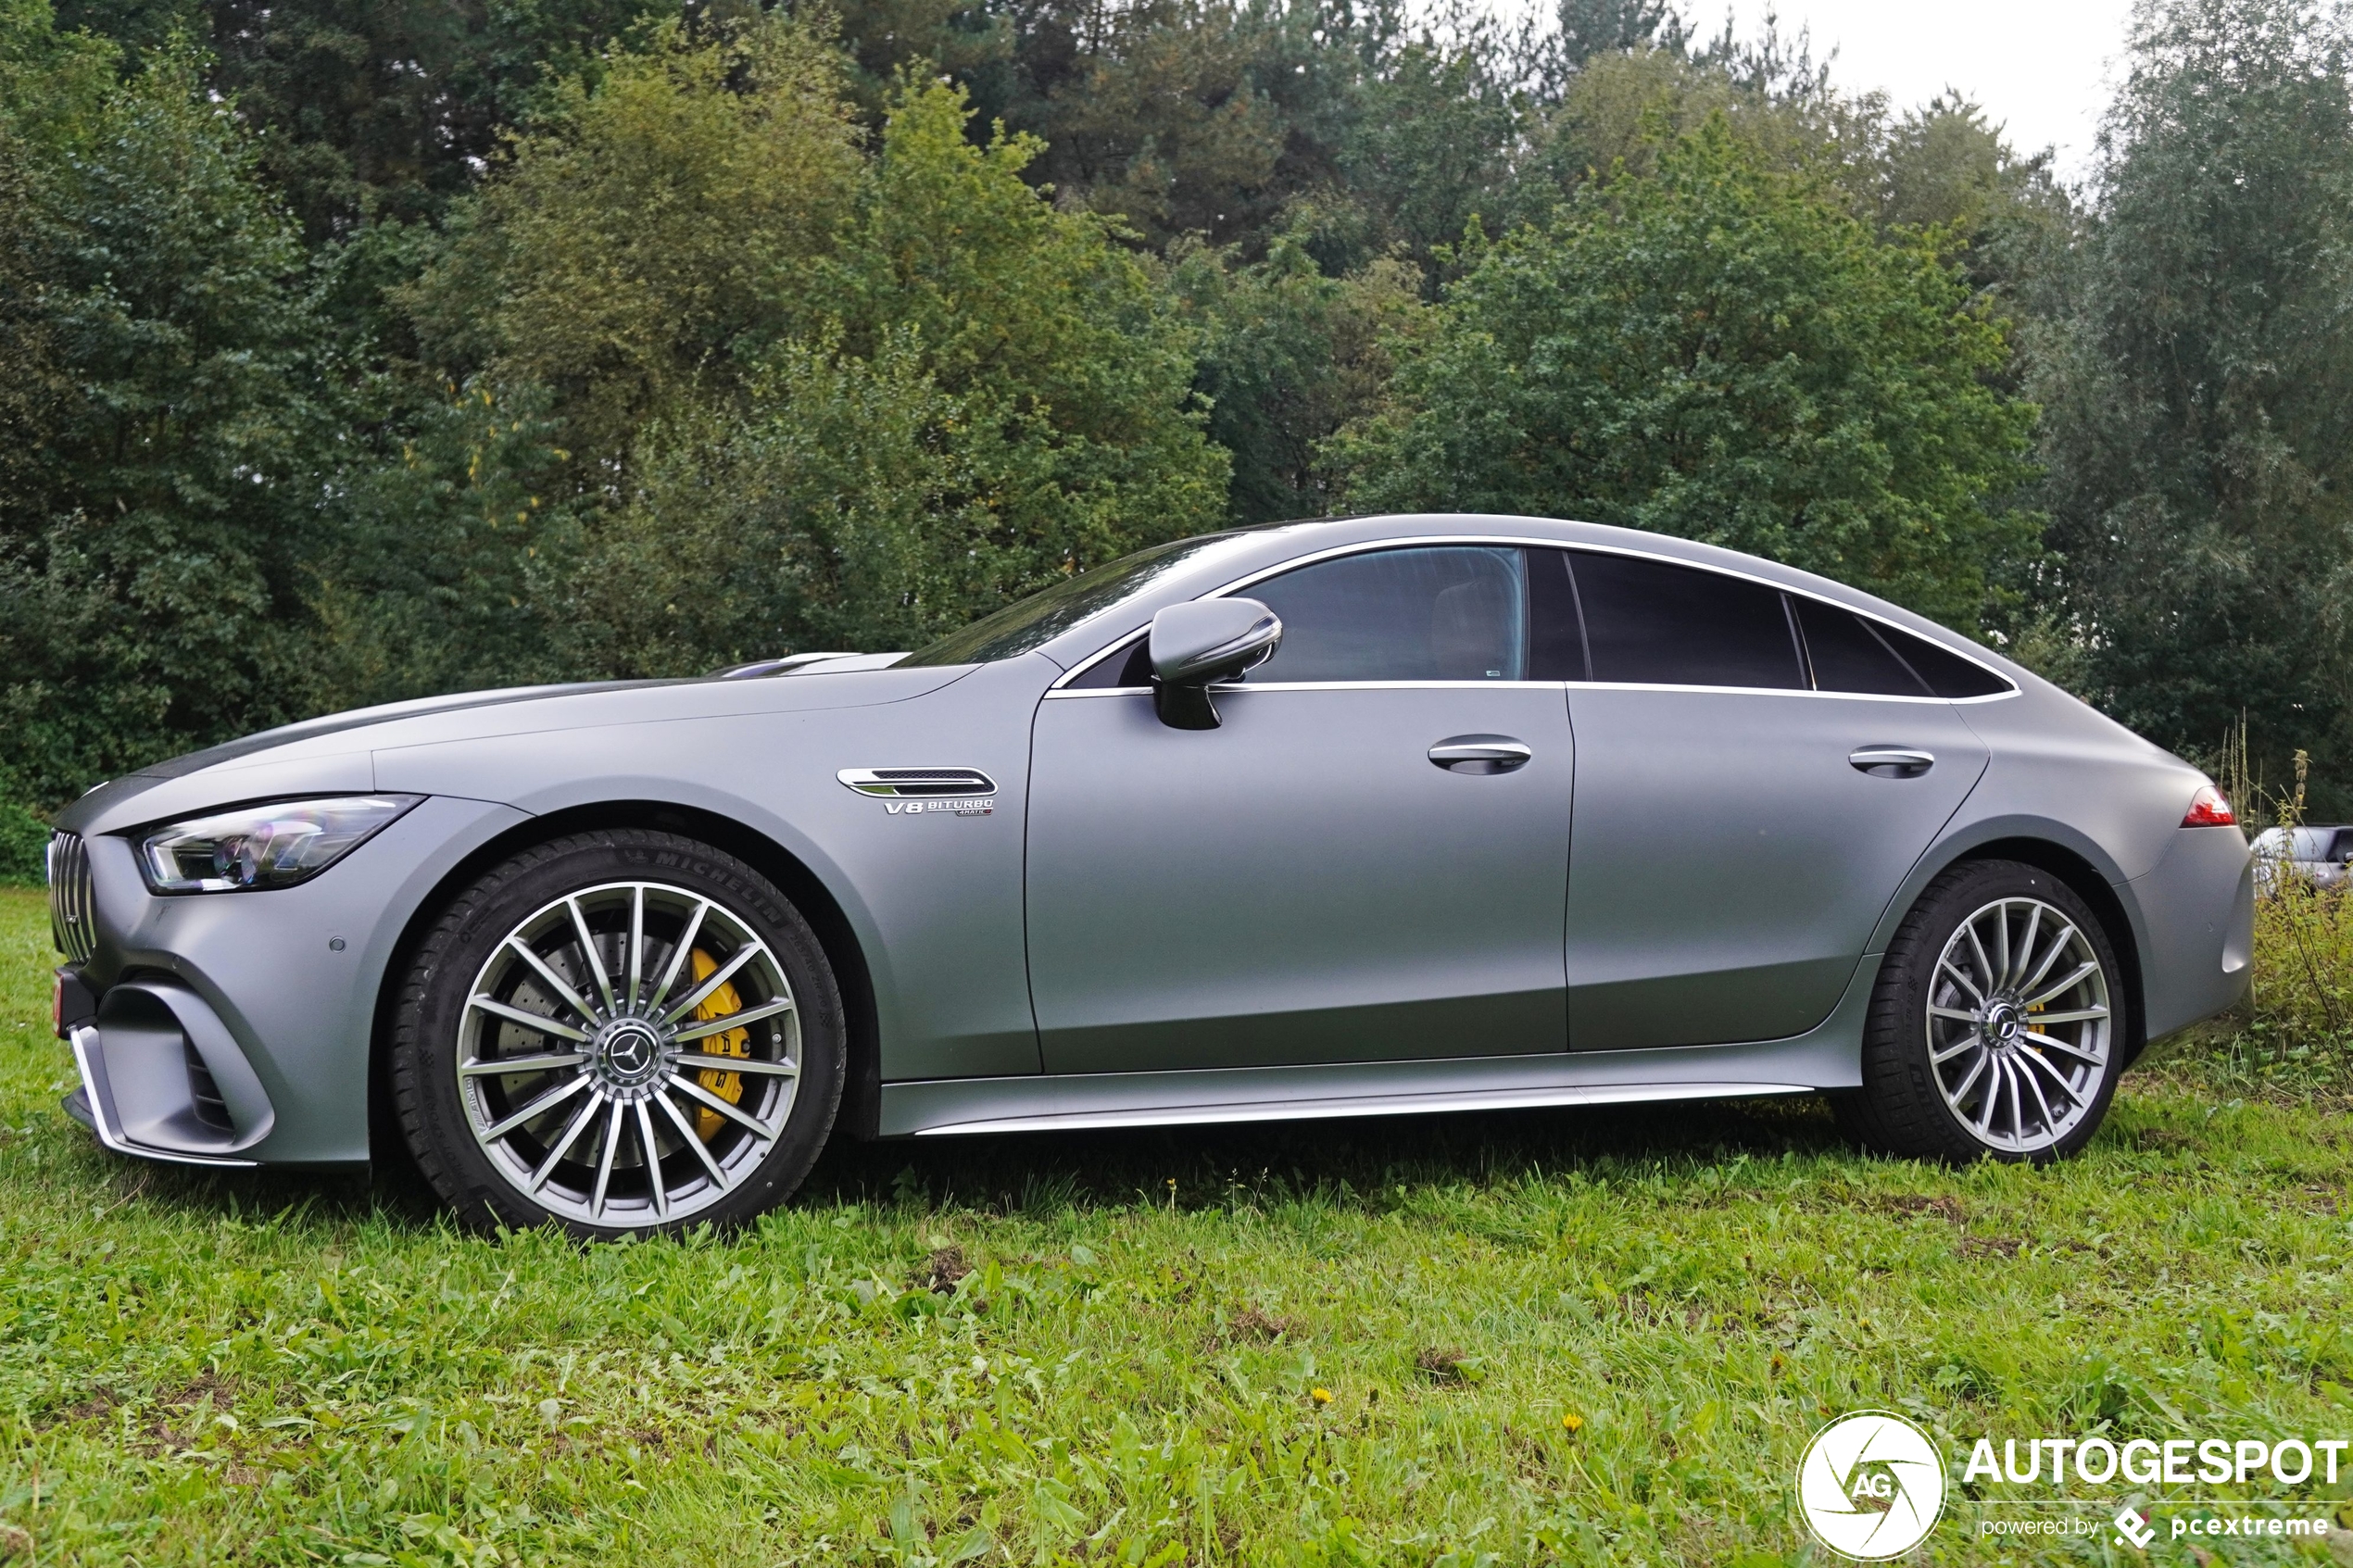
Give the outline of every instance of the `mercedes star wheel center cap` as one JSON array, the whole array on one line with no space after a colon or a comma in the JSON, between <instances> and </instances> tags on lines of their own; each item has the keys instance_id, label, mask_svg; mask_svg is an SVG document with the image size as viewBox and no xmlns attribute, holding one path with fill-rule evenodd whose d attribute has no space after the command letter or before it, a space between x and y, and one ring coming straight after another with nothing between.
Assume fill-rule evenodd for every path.
<instances>
[{"instance_id":1,"label":"mercedes star wheel center cap","mask_svg":"<svg viewBox=\"0 0 2353 1568\"><path fill-rule=\"evenodd\" d=\"M635 1019L620 1019L607 1027L592 1045L608 1081L617 1086L633 1086L646 1083L661 1070L662 1053L661 1038L649 1022Z\"/></svg>"}]
</instances>

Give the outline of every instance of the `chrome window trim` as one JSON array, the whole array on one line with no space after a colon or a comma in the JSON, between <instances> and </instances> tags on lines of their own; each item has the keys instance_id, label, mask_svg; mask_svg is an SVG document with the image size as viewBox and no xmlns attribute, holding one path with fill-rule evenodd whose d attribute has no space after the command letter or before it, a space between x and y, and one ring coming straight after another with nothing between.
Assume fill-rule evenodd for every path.
<instances>
[{"instance_id":1,"label":"chrome window trim","mask_svg":"<svg viewBox=\"0 0 2353 1568\"><path fill-rule=\"evenodd\" d=\"M1788 688L1575 681L1569 682L1398 681L1394 682L1312 682L1266 684L1220 683L1208 689L1220 695L1320 691L1427 689L1522 689L1698 695L1826 698L1835 700L1938 705L1993 702L2020 695L2015 691L1963 698ZM1050 690L1045 696L1048 700L1078 699L1150 695L1150 687L1127 686Z\"/></svg>"},{"instance_id":2,"label":"chrome window trim","mask_svg":"<svg viewBox=\"0 0 2353 1568\"><path fill-rule=\"evenodd\" d=\"M1664 694L1726 695L1814 697L1840 700L1951 705L1963 702L1978 703L2018 696L2017 690L1964 698L1946 698L1931 696L1832 691L1807 688L1755 687L1647 683L1575 682L1563 683L1569 690L1637 691Z\"/></svg>"},{"instance_id":3,"label":"chrome window trim","mask_svg":"<svg viewBox=\"0 0 2353 1568\"><path fill-rule=\"evenodd\" d=\"M1411 689L1520 690L1564 691L1569 683L1531 681L1405 680L1398 681L1294 682L1254 684L1245 682L1217 683L1207 689L1219 695L1263 694L1305 691L1372 691ZM1131 686L1049 690L1047 699L1083 698L1149 695L1151 687Z\"/></svg>"},{"instance_id":4,"label":"chrome window trim","mask_svg":"<svg viewBox=\"0 0 2353 1568\"><path fill-rule=\"evenodd\" d=\"M1227 596L1262 581L1331 558L1379 550L1445 546L1548 548L1613 555L1717 573L1847 612L1911 637L1923 635L1873 612L1741 570L1694 562L1634 547L1521 536L1482 535L1416 535L1333 546L1258 571L1197 596L1202 598ZM2009 677L1970 653L1935 642L1935 646L1971 663L2007 685L2004 691L1960 698L1825 691L1808 688L1765 688L1576 681L1565 683L1271 683L1254 686L1244 684L1214 689L1268 691L1303 687L1321 689L1464 685L1561 685L1598 689L1769 694L1854 699L1978 705L2020 696L2021 690ZM1054 697L1096 665L1126 650L1149 629L1149 622L1123 633L1100 652L1082 660L1051 684L1047 695ZM1089 687L1085 695L1135 693L1150 687Z\"/></svg>"}]
</instances>

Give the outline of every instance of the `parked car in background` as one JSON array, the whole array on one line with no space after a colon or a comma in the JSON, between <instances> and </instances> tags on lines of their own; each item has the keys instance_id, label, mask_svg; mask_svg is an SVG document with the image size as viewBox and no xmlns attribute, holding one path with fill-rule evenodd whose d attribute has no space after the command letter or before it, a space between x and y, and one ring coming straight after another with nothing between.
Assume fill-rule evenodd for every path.
<instances>
[{"instance_id":1,"label":"parked car in background","mask_svg":"<svg viewBox=\"0 0 2353 1568\"><path fill-rule=\"evenodd\" d=\"M2353 824L2309 824L2291 828L2273 827L2257 834L2252 847L2256 861L2255 876L2259 892L2269 893L2290 880L2309 888L2340 887L2347 884L2348 866L2353 864Z\"/></svg>"},{"instance_id":2,"label":"parked car in background","mask_svg":"<svg viewBox=\"0 0 2353 1568\"><path fill-rule=\"evenodd\" d=\"M364 1162L398 1139L466 1221L609 1236L744 1220L789 1195L830 1136L937 1135L1826 1092L1857 1138L1910 1157L2049 1160L2082 1148L2145 1043L2234 1005L2248 985L2253 906L2248 846L2206 776L1990 650L1856 589L1729 550L1614 528L1514 517L1424 515L1284 524L1177 541L1096 568L916 652L781 661L708 677L472 694L319 719L160 764L97 788L64 813L50 853L59 1027L82 1076L69 1108L118 1153L210 1166Z\"/></svg>"}]
</instances>

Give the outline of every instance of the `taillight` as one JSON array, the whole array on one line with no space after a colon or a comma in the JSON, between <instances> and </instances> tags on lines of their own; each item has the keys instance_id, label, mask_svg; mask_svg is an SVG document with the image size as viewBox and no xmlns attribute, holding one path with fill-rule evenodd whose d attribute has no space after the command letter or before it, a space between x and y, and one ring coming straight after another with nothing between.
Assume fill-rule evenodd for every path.
<instances>
[{"instance_id":1,"label":"taillight","mask_svg":"<svg viewBox=\"0 0 2353 1568\"><path fill-rule=\"evenodd\" d=\"M2181 823L2183 827L2235 825L2235 816L2227 799L2214 784L2207 784L2197 790Z\"/></svg>"}]
</instances>

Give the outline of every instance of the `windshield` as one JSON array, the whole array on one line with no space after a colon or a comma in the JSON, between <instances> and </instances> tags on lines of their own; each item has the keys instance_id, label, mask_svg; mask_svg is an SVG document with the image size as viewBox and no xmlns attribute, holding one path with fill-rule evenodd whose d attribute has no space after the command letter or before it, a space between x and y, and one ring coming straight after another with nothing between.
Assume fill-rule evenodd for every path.
<instances>
[{"instance_id":1,"label":"windshield","mask_svg":"<svg viewBox=\"0 0 2353 1568\"><path fill-rule=\"evenodd\" d=\"M988 662L1011 659L1034 649L1085 621L1139 597L1160 579L1209 546L1233 539L1229 533L1177 541L1148 548L1091 570L998 611L900 660L898 668Z\"/></svg>"}]
</instances>

